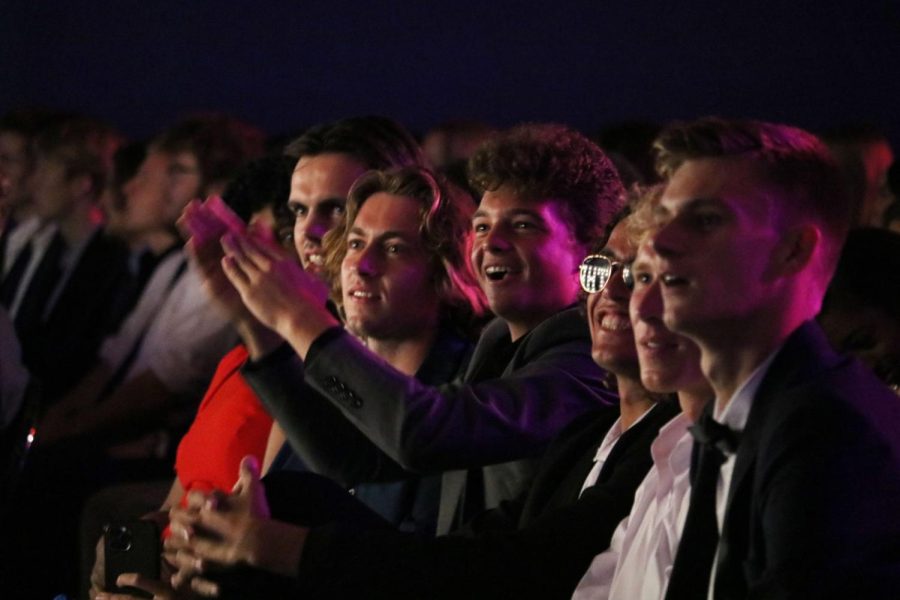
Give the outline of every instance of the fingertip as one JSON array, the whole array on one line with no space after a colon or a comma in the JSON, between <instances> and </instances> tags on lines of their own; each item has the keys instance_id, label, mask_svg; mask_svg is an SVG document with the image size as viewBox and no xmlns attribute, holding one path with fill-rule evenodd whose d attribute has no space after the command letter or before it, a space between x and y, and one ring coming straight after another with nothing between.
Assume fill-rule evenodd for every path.
<instances>
[{"instance_id":1,"label":"fingertip","mask_svg":"<svg viewBox=\"0 0 900 600\"><path fill-rule=\"evenodd\" d=\"M244 471L253 476L258 476L259 472L259 464L258 460L255 456L251 455L246 455L241 459L240 469Z\"/></svg>"}]
</instances>

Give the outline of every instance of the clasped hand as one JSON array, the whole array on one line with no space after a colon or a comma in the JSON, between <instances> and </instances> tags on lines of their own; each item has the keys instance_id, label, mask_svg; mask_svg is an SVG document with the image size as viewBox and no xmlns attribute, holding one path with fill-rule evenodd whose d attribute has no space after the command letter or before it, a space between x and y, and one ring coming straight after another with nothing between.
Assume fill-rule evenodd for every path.
<instances>
[{"instance_id":1,"label":"clasped hand","mask_svg":"<svg viewBox=\"0 0 900 600\"><path fill-rule=\"evenodd\" d=\"M173 508L170 512L171 535L165 542L166 557L177 569L172 578L172 586L178 589L189 585L201 595L216 596L219 591L218 584L204 576L239 565L259 566L258 558L266 541L263 537L261 525L270 517L263 487L259 480L259 467L254 457L245 457L241 464L239 478L231 494L190 492L187 508Z\"/></svg>"}]
</instances>

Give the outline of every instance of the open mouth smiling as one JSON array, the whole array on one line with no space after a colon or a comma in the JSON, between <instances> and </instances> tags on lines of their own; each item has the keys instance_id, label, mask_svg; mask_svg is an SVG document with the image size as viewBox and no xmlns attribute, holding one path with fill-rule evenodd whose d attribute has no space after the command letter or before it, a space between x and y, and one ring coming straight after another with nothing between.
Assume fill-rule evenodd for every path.
<instances>
[{"instance_id":1,"label":"open mouth smiling","mask_svg":"<svg viewBox=\"0 0 900 600\"><path fill-rule=\"evenodd\" d=\"M511 267L499 265L492 265L484 268L485 276L491 281L498 282L504 280L507 276L518 272L511 268Z\"/></svg>"}]
</instances>

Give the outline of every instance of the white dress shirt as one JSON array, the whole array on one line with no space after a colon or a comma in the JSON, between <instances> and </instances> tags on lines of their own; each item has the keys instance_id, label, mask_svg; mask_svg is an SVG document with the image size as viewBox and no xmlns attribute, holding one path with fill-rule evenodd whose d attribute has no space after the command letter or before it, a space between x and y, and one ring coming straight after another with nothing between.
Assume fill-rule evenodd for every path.
<instances>
[{"instance_id":1,"label":"white dress shirt","mask_svg":"<svg viewBox=\"0 0 900 600\"><path fill-rule=\"evenodd\" d=\"M237 335L227 317L214 306L193 266L189 265L173 285L172 281L186 259L182 252L173 252L155 269L136 306L126 318L118 332L105 340L101 350L101 358L115 371L123 362L138 342L141 347L122 381L127 381L139 374L149 370L174 394L199 397L209 382L218 362L237 341Z\"/></svg>"},{"instance_id":2,"label":"white dress shirt","mask_svg":"<svg viewBox=\"0 0 900 600\"><path fill-rule=\"evenodd\" d=\"M582 600L602 598L641 599L663 597L689 504L689 475L692 439L686 428L692 423L683 412L661 428L651 447L653 466L637 490L631 514L620 523L613 536L610 548L596 557L576 589L572 600Z\"/></svg>"}]
</instances>

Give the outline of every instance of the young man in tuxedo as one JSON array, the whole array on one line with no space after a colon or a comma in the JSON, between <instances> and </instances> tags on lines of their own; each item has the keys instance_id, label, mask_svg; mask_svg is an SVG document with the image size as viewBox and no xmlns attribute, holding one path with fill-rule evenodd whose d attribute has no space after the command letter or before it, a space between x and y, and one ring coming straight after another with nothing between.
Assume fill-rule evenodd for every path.
<instances>
[{"instance_id":1,"label":"young man in tuxedo","mask_svg":"<svg viewBox=\"0 0 900 600\"><path fill-rule=\"evenodd\" d=\"M658 228L652 238L663 295L665 324L692 339L700 346L702 367L716 394L701 422L710 426L698 429L690 503L665 598L818 597L883 597L896 592L900 574L900 403L864 366L835 354L814 321L846 236L849 208L834 161L818 138L797 128L760 122L708 118L667 129L657 141L661 169L668 180L657 210Z\"/></svg>"}]
</instances>

